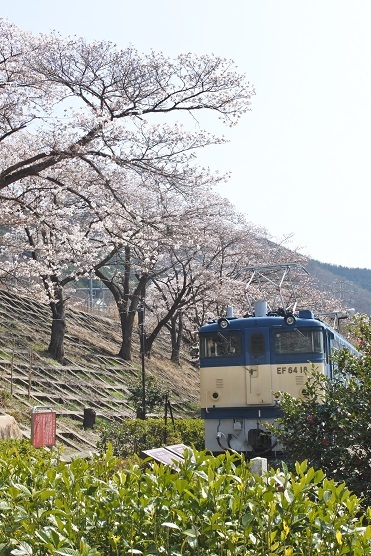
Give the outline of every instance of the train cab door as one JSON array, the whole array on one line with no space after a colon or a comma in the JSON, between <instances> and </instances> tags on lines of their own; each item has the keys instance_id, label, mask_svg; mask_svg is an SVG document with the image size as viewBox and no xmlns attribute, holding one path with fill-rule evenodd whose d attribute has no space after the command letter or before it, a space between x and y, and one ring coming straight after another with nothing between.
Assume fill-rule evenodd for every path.
<instances>
[{"instance_id":1,"label":"train cab door","mask_svg":"<svg viewBox=\"0 0 371 556\"><path fill-rule=\"evenodd\" d=\"M269 329L261 329L246 330L245 345L245 350L246 356L245 367L246 401L247 405L269 405L273 404L272 382L270 360L269 335Z\"/></svg>"}]
</instances>

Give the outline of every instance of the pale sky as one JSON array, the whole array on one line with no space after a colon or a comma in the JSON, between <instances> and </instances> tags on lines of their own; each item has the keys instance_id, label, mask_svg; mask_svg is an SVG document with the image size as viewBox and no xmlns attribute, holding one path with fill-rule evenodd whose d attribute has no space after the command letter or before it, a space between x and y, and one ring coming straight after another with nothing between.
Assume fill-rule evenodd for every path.
<instances>
[{"instance_id":1,"label":"pale sky","mask_svg":"<svg viewBox=\"0 0 371 556\"><path fill-rule=\"evenodd\" d=\"M0 0L0 15L22 28L36 33L57 30L64 36L75 35L92 40L110 40L122 48L132 45L145 54L150 50L160 51L171 57L186 52L214 54L234 60L237 67L257 89L251 109L233 130L213 123L209 131L224 135L230 140L229 144L202 151L202 162L217 170L232 172L231 180L219 192L227 198L256 225L264 227L277 242L292 234L292 239L286 245L320 261L345 266L371 269L371 252L369 238L371 165L370 152L371 118L371 0L190 0L142 0L136 3L126 0Z\"/></svg>"}]
</instances>

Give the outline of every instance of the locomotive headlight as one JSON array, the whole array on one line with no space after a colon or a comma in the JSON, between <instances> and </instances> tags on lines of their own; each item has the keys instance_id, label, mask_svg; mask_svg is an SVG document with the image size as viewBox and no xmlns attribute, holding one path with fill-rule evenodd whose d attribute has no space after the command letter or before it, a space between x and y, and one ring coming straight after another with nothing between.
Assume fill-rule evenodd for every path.
<instances>
[{"instance_id":1,"label":"locomotive headlight","mask_svg":"<svg viewBox=\"0 0 371 556\"><path fill-rule=\"evenodd\" d=\"M214 402L218 402L216 401L220 400L220 392L219 392L216 390L212 391L214 392L209 392L210 399Z\"/></svg>"},{"instance_id":2,"label":"locomotive headlight","mask_svg":"<svg viewBox=\"0 0 371 556\"><path fill-rule=\"evenodd\" d=\"M284 317L284 319L285 323L290 326L296 323L296 318L291 314L289 314Z\"/></svg>"},{"instance_id":3,"label":"locomotive headlight","mask_svg":"<svg viewBox=\"0 0 371 556\"><path fill-rule=\"evenodd\" d=\"M229 321L225 318L220 318L218 321L219 326L223 329L226 329L229 325Z\"/></svg>"}]
</instances>

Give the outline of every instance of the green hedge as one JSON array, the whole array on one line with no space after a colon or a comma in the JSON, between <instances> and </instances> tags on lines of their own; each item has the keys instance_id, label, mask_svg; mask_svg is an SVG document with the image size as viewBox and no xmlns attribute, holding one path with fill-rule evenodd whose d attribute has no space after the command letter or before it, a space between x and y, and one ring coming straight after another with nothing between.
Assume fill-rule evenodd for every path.
<instances>
[{"instance_id":1,"label":"green hedge","mask_svg":"<svg viewBox=\"0 0 371 556\"><path fill-rule=\"evenodd\" d=\"M21 555L102 556L135 554L154 555L286 556L341 555L363 556L371 552L371 527L364 527L359 516L360 507L358 498L349 492L345 485L328 480L321 471L308 468L305 462L297 465L293 474L284 467L280 470L271 469L264 478L251 474L248 462L235 454L225 454L215 457L201 452L189 453L177 472L168 467L149 463L122 468L118 459L109 451L91 460L75 459L69 464L59 461L58 455L44 450L29 450L22 441L1 444L0 473L0 556ZM369 510L365 516L368 521L371 516Z\"/></svg>"},{"instance_id":2,"label":"green hedge","mask_svg":"<svg viewBox=\"0 0 371 556\"><path fill-rule=\"evenodd\" d=\"M200 419L176 419L174 423L169 419L165 427L165 419L152 418L144 420L138 419L134 420L130 419L125 420L119 423L110 423L100 426L100 440L97 447L104 451L109 444L112 444L114 455L124 458L129 458L134 454L138 454L143 450L150 449L172 444L182 443L202 451L204 447L204 422Z\"/></svg>"}]
</instances>

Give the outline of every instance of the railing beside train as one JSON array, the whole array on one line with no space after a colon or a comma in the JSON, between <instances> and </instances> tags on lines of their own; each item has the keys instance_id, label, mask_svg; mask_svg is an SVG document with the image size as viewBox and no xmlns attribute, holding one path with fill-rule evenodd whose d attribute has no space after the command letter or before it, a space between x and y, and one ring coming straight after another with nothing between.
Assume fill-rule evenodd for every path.
<instances>
[{"instance_id":1,"label":"railing beside train","mask_svg":"<svg viewBox=\"0 0 371 556\"><path fill-rule=\"evenodd\" d=\"M298 310L295 289L300 272L305 276L307 272L301 265L292 264L249 268L250 274L245 293L249 312L244 317L234 317L232 306L228 308L225 315L202 326L199 331L201 412L205 425L205 448L215 453L228 449L244 452L251 457L262 455L270 457L280 450L274 438L265 433L263 423L276 419L280 415L275 393L281 391L296 397L302 396L309 371L313 369L331 378L335 370L331 355L333 351L344 347L356 354L355 348L333 326L315 316L311 310ZM253 298L262 294L262 284L266 295L270 294L270 300ZM338 313L338 319L346 318L343 313ZM335 319L335 313L330 313L331 318Z\"/></svg>"}]
</instances>

